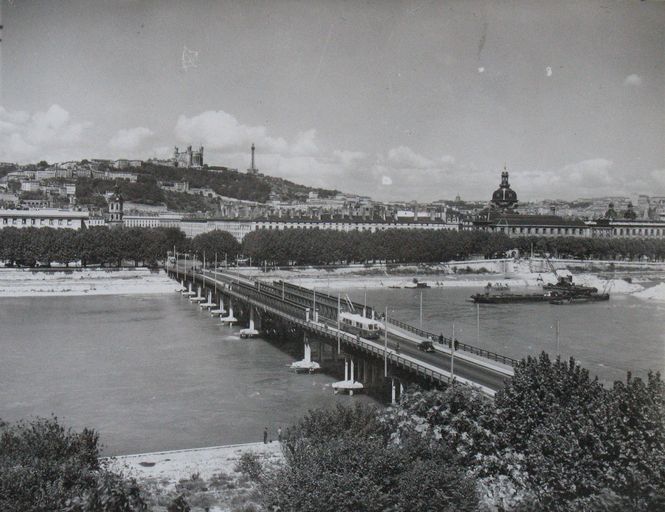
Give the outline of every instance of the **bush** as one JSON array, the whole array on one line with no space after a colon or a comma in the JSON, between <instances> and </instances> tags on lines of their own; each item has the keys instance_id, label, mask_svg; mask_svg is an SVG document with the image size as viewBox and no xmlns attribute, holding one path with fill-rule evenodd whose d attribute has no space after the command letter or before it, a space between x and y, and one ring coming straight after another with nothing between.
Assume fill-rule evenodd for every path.
<instances>
[{"instance_id":1,"label":"bush","mask_svg":"<svg viewBox=\"0 0 665 512\"><path fill-rule=\"evenodd\" d=\"M79 433L67 430L55 418L37 419L29 423L21 422L11 425L0 422L0 509L4 512L19 512L65 510L71 512L80 512L91 510L102 512L109 511L129 512L146 510L146 506L136 482L113 473L100 466L99 457L98 434L92 430L86 429Z\"/></svg>"},{"instance_id":2,"label":"bush","mask_svg":"<svg viewBox=\"0 0 665 512\"><path fill-rule=\"evenodd\" d=\"M259 481L263 473L263 467L259 455L253 452L244 452L241 456L234 469L254 481Z\"/></svg>"},{"instance_id":3,"label":"bush","mask_svg":"<svg viewBox=\"0 0 665 512\"><path fill-rule=\"evenodd\" d=\"M285 465L263 476L261 483L262 503L267 510L297 510L302 512L337 511L384 511L473 510L477 503L474 477L468 475L460 460L446 445L421 438L419 433L397 439L390 436L387 428L392 422L384 419L382 411L364 406L346 407L340 405L331 411L313 410L297 425L289 429L284 447ZM400 424L404 417L395 420Z\"/></svg>"},{"instance_id":4,"label":"bush","mask_svg":"<svg viewBox=\"0 0 665 512\"><path fill-rule=\"evenodd\" d=\"M191 508L183 496L179 495L169 504L167 508L167 512L190 512Z\"/></svg>"}]
</instances>

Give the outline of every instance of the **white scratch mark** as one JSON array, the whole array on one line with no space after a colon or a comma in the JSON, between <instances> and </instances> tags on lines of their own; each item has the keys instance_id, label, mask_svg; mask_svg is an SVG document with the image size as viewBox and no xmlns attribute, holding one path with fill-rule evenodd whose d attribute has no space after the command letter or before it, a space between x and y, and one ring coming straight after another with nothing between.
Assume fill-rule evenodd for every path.
<instances>
[{"instance_id":1,"label":"white scratch mark","mask_svg":"<svg viewBox=\"0 0 665 512\"><path fill-rule=\"evenodd\" d=\"M314 78L315 84L318 80L327 49L330 42L333 28L333 24L331 24L326 38L325 44L322 50L319 61L318 66Z\"/></svg>"},{"instance_id":2,"label":"white scratch mark","mask_svg":"<svg viewBox=\"0 0 665 512\"><path fill-rule=\"evenodd\" d=\"M190 50L184 45L181 60L183 70L187 71L189 69L198 67L199 55L199 51Z\"/></svg>"},{"instance_id":3,"label":"white scratch mark","mask_svg":"<svg viewBox=\"0 0 665 512\"><path fill-rule=\"evenodd\" d=\"M478 67L478 71L479 73L483 73L485 70L485 68L483 67Z\"/></svg>"},{"instance_id":4,"label":"white scratch mark","mask_svg":"<svg viewBox=\"0 0 665 512\"><path fill-rule=\"evenodd\" d=\"M546 69L546 75L547 77L551 77L552 75L552 68L549 66L547 66Z\"/></svg>"}]
</instances>

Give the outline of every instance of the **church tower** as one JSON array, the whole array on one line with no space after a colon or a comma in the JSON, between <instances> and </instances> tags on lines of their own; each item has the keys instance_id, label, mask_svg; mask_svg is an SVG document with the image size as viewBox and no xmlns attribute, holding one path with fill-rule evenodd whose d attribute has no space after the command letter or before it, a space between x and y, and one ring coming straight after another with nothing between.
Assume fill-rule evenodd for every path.
<instances>
[{"instance_id":1,"label":"church tower","mask_svg":"<svg viewBox=\"0 0 665 512\"><path fill-rule=\"evenodd\" d=\"M116 227L123 227L123 208L124 200L120 192L117 183L114 188L114 192L109 201L109 209L108 226L113 228Z\"/></svg>"}]
</instances>

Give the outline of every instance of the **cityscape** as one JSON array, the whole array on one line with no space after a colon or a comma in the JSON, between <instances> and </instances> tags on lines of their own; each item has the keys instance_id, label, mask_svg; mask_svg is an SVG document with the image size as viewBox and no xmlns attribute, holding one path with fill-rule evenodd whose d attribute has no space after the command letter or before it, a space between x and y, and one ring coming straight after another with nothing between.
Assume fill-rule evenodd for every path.
<instances>
[{"instance_id":1,"label":"cityscape","mask_svg":"<svg viewBox=\"0 0 665 512\"><path fill-rule=\"evenodd\" d=\"M14 226L88 227L121 223L128 227L178 227L190 237L217 229L229 230L240 242L247 233L260 229L307 228L372 231L391 228L424 229L477 229L505 232L512 236L539 234L546 235L576 234L585 237L614 236L665 237L665 196L638 195L634 200L625 196L582 198L571 201L549 200L520 203L508 182L509 172L504 170L499 190L509 190L515 198L512 202L482 201L464 201L457 195L455 199L421 203L416 201L386 202L333 190L318 190L303 186L266 183L270 188L265 201L242 199L247 194L242 190L237 191L237 197L223 195L225 187L207 177L221 172L238 176L238 169L203 165L203 147L193 153L190 145L184 153L175 148L173 159L166 160L88 160L51 164L0 164L0 208L1 227ZM136 199L123 201L119 219L111 220L110 201L118 184L122 184ZM167 168L171 177L179 178L178 168L198 171L198 181L212 183L199 187L191 186L187 178L163 180L154 177ZM255 168L255 145L251 146L251 165L243 174L259 180L266 176ZM169 194L169 203L156 201L154 191ZM509 219L486 215L490 211L512 214ZM155 189L146 191L145 183ZM194 205L187 196L194 196ZM91 185L97 190L90 194Z\"/></svg>"},{"instance_id":2,"label":"cityscape","mask_svg":"<svg viewBox=\"0 0 665 512\"><path fill-rule=\"evenodd\" d=\"M431 0L191 0L84 1L0 0L0 512L444 512L604 512L665 510L665 62L665 2Z\"/></svg>"}]
</instances>

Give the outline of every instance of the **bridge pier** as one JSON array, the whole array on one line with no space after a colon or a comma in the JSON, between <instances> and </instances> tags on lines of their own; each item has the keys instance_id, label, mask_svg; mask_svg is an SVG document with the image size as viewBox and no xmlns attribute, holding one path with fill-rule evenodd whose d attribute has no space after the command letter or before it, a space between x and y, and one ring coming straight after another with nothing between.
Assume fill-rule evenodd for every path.
<instances>
[{"instance_id":1,"label":"bridge pier","mask_svg":"<svg viewBox=\"0 0 665 512\"><path fill-rule=\"evenodd\" d=\"M405 389L401 378L391 377L391 404L395 404L400 402Z\"/></svg>"},{"instance_id":2,"label":"bridge pier","mask_svg":"<svg viewBox=\"0 0 665 512\"><path fill-rule=\"evenodd\" d=\"M299 286L281 283L279 287L263 282L257 285L255 280L218 273L213 278L211 273L188 273L177 275L177 279L184 275L189 290L198 284L214 288L219 295L220 309L224 311L224 294L229 302L229 315L220 319L225 323L253 321L253 328L257 327L262 315L265 331L293 339L294 333L305 332L331 345L331 356L338 375L342 372L340 357L351 354L344 362L348 366L346 379L338 389L353 390L362 388L361 382L354 382L356 377L373 384L376 380L377 391L381 388L384 399L395 394L394 400L398 400L404 389L402 382L416 382L427 387L444 385L449 375L444 366L445 359L433 365L416 353L401 354L392 350L385 352L382 343L364 340L326 327L335 324L339 307L339 298L324 293L320 294ZM390 321L399 328L413 333L417 336L432 338L431 334L401 322ZM362 311L368 316L377 317L374 309L361 304L352 303L347 299L350 308ZM497 378L491 374L487 379L484 375L480 377L486 381L494 379L489 387L482 388L491 394ZM327 348L320 343L318 348L320 361L327 357ZM399 340L399 332L390 341L394 347ZM321 320L321 314L325 317L325 324L320 324L314 320ZM196 294L189 291L182 294L192 298ZM466 381L476 382L475 374L472 380L462 374ZM490 367L487 373L499 373ZM348 374L352 367L353 382ZM388 382L388 377L392 377L395 381ZM495 355L495 360L505 361ZM311 345L308 353L311 358Z\"/></svg>"},{"instance_id":3,"label":"bridge pier","mask_svg":"<svg viewBox=\"0 0 665 512\"><path fill-rule=\"evenodd\" d=\"M233 303L232 299L229 299L229 307L228 316L224 317L219 316L222 323L227 323L230 325L237 321L237 320L234 315L233 307Z\"/></svg>"},{"instance_id":4,"label":"bridge pier","mask_svg":"<svg viewBox=\"0 0 665 512\"><path fill-rule=\"evenodd\" d=\"M216 315L220 315L220 316L225 313L226 313L226 311L224 307L224 298L223 294L219 291L218 292L219 308L217 309L211 310L210 312L212 316Z\"/></svg>"}]
</instances>

